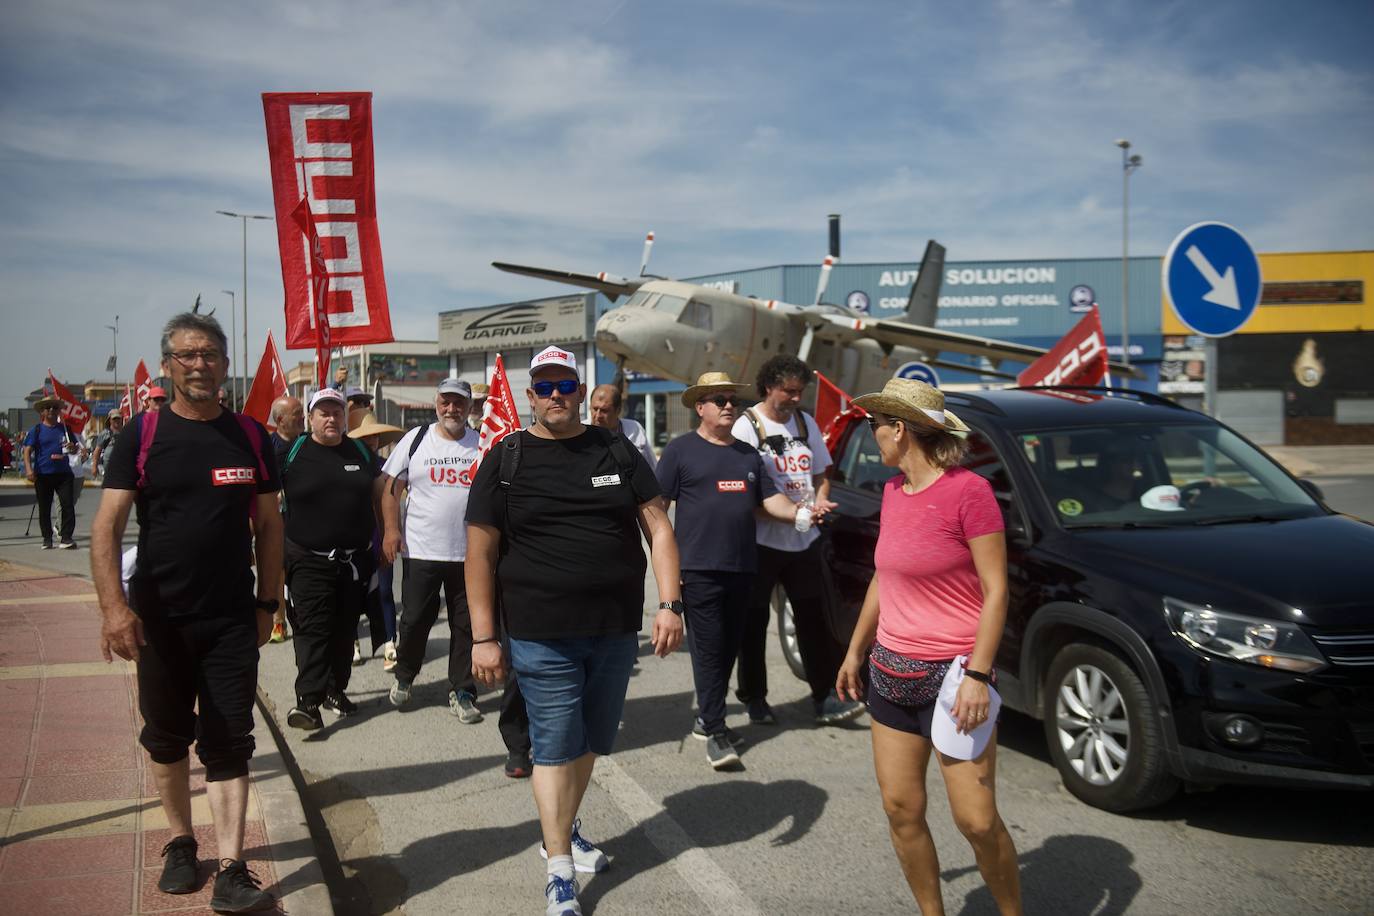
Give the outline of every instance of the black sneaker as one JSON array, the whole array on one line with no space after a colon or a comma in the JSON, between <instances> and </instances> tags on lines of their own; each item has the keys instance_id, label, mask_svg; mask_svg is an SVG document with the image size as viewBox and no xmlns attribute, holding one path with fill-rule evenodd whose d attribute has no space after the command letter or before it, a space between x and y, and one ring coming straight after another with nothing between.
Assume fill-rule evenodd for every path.
<instances>
[{"instance_id":1,"label":"black sneaker","mask_svg":"<svg viewBox=\"0 0 1374 916\"><path fill-rule=\"evenodd\" d=\"M866 708L864 704L856 701L842 701L833 692L822 700L813 702L814 706L816 723L822 725L834 725L855 718L862 714Z\"/></svg>"},{"instance_id":2,"label":"black sneaker","mask_svg":"<svg viewBox=\"0 0 1374 916\"><path fill-rule=\"evenodd\" d=\"M358 710L358 706L341 691L330 691L320 706L321 710L339 718L355 715Z\"/></svg>"},{"instance_id":3,"label":"black sneaker","mask_svg":"<svg viewBox=\"0 0 1374 916\"><path fill-rule=\"evenodd\" d=\"M748 717L751 724L764 724L773 725L777 724L777 719L771 707L764 699L750 701L746 704Z\"/></svg>"},{"instance_id":4,"label":"black sneaker","mask_svg":"<svg viewBox=\"0 0 1374 916\"><path fill-rule=\"evenodd\" d=\"M255 912L276 907L276 900L272 895L260 889L260 882L243 860L221 859L219 872L215 880L210 905L213 910L220 913L240 913Z\"/></svg>"},{"instance_id":5,"label":"black sneaker","mask_svg":"<svg viewBox=\"0 0 1374 916\"><path fill-rule=\"evenodd\" d=\"M504 772L507 777L519 779L529 777L532 773L532 760L529 752L511 751L507 757L504 768Z\"/></svg>"},{"instance_id":6,"label":"black sneaker","mask_svg":"<svg viewBox=\"0 0 1374 916\"><path fill-rule=\"evenodd\" d=\"M54 549L54 544L50 541L44 541L41 545L41 550L50 550Z\"/></svg>"},{"instance_id":7,"label":"black sneaker","mask_svg":"<svg viewBox=\"0 0 1374 916\"><path fill-rule=\"evenodd\" d=\"M713 768L718 770L738 764L740 760L739 755L724 734L716 734L708 737L706 747L707 760Z\"/></svg>"},{"instance_id":8,"label":"black sneaker","mask_svg":"<svg viewBox=\"0 0 1374 916\"><path fill-rule=\"evenodd\" d=\"M695 717L692 733L693 737L699 740L706 741L710 736L706 730L703 721L700 717ZM729 744L735 748L743 744L745 740L741 735L728 727L724 727L723 732Z\"/></svg>"},{"instance_id":9,"label":"black sneaker","mask_svg":"<svg viewBox=\"0 0 1374 916\"><path fill-rule=\"evenodd\" d=\"M158 890L170 894L187 894L195 892L198 885L198 864L197 855L198 843L194 837L188 835L174 838L163 847L161 854L165 860L162 873L158 883Z\"/></svg>"},{"instance_id":10,"label":"black sneaker","mask_svg":"<svg viewBox=\"0 0 1374 916\"><path fill-rule=\"evenodd\" d=\"M292 727L310 731L320 729L323 725L319 704L309 704L298 700L298 704L289 711L287 718L287 724Z\"/></svg>"}]
</instances>

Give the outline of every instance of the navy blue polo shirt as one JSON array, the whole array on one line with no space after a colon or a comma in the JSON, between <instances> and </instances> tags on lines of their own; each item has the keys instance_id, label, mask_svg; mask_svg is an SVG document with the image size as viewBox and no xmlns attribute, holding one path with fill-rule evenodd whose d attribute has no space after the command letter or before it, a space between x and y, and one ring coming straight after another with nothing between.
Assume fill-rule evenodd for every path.
<instances>
[{"instance_id":1,"label":"navy blue polo shirt","mask_svg":"<svg viewBox=\"0 0 1374 916\"><path fill-rule=\"evenodd\" d=\"M52 427L39 422L27 435L23 444L33 449L34 471L38 474L72 474L71 467L64 449L69 437L68 430L62 422Z\"/></svg>"},{"instance_id":2,"label":"navy blue polo shirt","mask_svg":"<svg viewBox=\"0 0 1374 916\"><path fill-rule=\"evenodd\" d=\"M664 498L678 502L674 524L682 570L752 573L757 571L756 531L754 509L765 499L777 493L772 477L764 472L761 456L755 448L736 440L727 445L713 444L694 431L671 440L658 460L657 475Z\"/></svg>"}]
</instances>

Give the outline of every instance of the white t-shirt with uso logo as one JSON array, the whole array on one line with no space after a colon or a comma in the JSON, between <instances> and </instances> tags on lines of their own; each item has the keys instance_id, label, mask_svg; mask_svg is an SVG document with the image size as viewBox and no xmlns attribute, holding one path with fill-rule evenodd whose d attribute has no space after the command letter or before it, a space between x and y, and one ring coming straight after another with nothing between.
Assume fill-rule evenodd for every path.
<instances>
[{"instance_id":1,"label":"white t-shirt with uso logo","mask_svg":"<svg viewBox=\"0 0 1374 916\"><path fill-rule=\"evenodd\" d=\"M456 441L443 438L436 430L437 424L431 424L414 455L410 454L411 446L422 427L410 430L396 445L383 467L383 473L407 483L408 494L403 527L403 556L421 560L456 562L464 561L466 556L466 534L465 517L469 492L480 455L478 432L465 426L462 438Z\"/></svg>"},{"instance_id":2,"label":"white t-shirt with uso logo","mask_svg":"<svg viewBox=\"0 0 1374 916\"><path fill-rule=\"evenodd\" d=\"M759 450L765 470L772 476L776 489L796 502L801 502L814 492L813 477L824 473L832 462L820 430L811 418L804 421L799 411L784 424L770 420L756 407L752 409L762 424L766 439L761 447L754 426L747 414L741 414L731 430L735 438ZM793 523L770 519L757 521L757 544L782 551L797 552L805 549L820 536L815 526L806 532L797 532Z\"/></svg>"}]
</instances>

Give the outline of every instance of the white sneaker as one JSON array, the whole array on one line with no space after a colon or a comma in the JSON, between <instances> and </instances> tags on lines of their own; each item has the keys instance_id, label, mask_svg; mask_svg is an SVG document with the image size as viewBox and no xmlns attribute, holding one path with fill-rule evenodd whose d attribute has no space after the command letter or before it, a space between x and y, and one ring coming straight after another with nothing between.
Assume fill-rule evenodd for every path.
<instances>
[{"instance_id":1,"label":"white sneaker","mask_svg":"<svg viewBox=\"0 0 1374 916\"><path fill-rule=\"evenodd\" d=\"M389 692L389 698L392 705L398 707L406 705L411 700L412 687L412 683L404 683L397 679L393 684Z\"/></svg>"},{"instance_id":2,"label":"white sneaker","mask_svg":"<svg viewBox=\"0 0 1374 916\"><path fill-rule=\"evenodd\" d=\"M383 663L383 670L388 672L393 670L397 663L397 656L393 641L389 641L382 645Z\"/></svg>"},{"instance_id":3,"label":"white sneaker","mask_svg":"<svg viewBox=\"0 0 1374 916\"><path fill-rule=\"evenodd\" d=\"M352 661L353 666L359 666L363 664L364 660L360 650L360 645L358 640L355 640Z\"/></svg>"},{"instance_id":4,"label":"white sneaker","mask_svg":"<svg viewBox=\"0 0 1374 916\"><path fill-rule=\"evenodd\" d=\"M582 912L577 896L579 888L576 878L566 879L556 875L551 875L546 886L546 916L581 916Z\"/></svg>"},{"instance_id":5,"label":"white sneaker","mask_svg":"<svg viewBox=\"0 0 1374 916\"><path fill-rule=\"evenodd\" d=\"M583 837L580 833L580 818L574 821L571 839L571 851L574 862L575 871L583 873L593 874L603 871L609 867L609 861L604 852ZM541 842L540 851L541 857L547 860L548 856L547 850Z\"/></svg>"}]
</instances>

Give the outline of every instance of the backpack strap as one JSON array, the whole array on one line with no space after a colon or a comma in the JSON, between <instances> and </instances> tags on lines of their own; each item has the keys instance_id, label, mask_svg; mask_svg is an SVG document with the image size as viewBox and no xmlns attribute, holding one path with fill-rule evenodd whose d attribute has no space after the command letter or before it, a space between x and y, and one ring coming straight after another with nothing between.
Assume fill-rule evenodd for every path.
<instances>
[{"instance_id":1,"label":"backpack strap","mask_svg":"<svg viewBox=\"0 0 1374 916\"><path fill-rule=\"evenodd\" d=\"M279 469L279 473L284 474L285 470L294 460L303 446L307 438L307 434L301 433L294 441L287 454L283 468Z\"/></svg>"},{"instance_id":2,"label":"backpack strap","mask_svg":"<svg viewBox=\"0 0 1374 916\"><path fill-rule=\"evenodd\" d=\"M139 423L138 436L138 451L136 460L137 482L136 486L139 491L146 488L148 482L146 468L149 451L152 446L158 423L159 411L143 411L137 415L134 422Z\"/></svg>"},{"instance_id":3,"label":"backpack strap","mask_svg":"<svg viewBox=\"0 0 1374 916\"><path fill-rule=\"evenodd\" d=\"M372 456L370 452L360 439L352 438L350 439L357 448L365 464L371 465L372 461Z\"/></svg>"},{"instance_id":4,"label":"backpack strap","mask_svg":"<svg viewBox=\"0 0 1374 916\"><path fill-rule=\"evenodd\" d=\"M767 438L762 422L755 409L751 407L745 409L745 415L749 420L756 434L757 439L756 448L761 450Z\"/></svg>"},{"instance_id":5,"label":"backpack strap","mask_svg":"<svg viewBox=\"0 0 1374 916\"><path fill-rule=\"evenodd\" d=\"M408 458L413 458L425 437L430 427L430 423L419 427L419 430L409 447Z\"/></svg>"},{"instance_id":6,"label":"backpack strap","mask_svg":"<svg viewBox=\"0 0 1374 916\"><path fill-rule=\"evenodd\" d=\"M258 470L262 480L267 481L269 477L264 458L264 451L266 444L264 434L259 432L260 426L253 418L241 413L234 413L235 418L245 433L258 464Z\"/></svg>"},{"instance_id":7,"label":"backpack strap","mask_svg":"<svg viewBox=\"0 0 1374 916\"><path fill-rule=\"evenodd\" d=\"M509 491L515 474L518 469L522 453L522 438L519 433L517 429L500 441L501 452L498 484L503 491Z\"/></svg>"}]
</instances>

